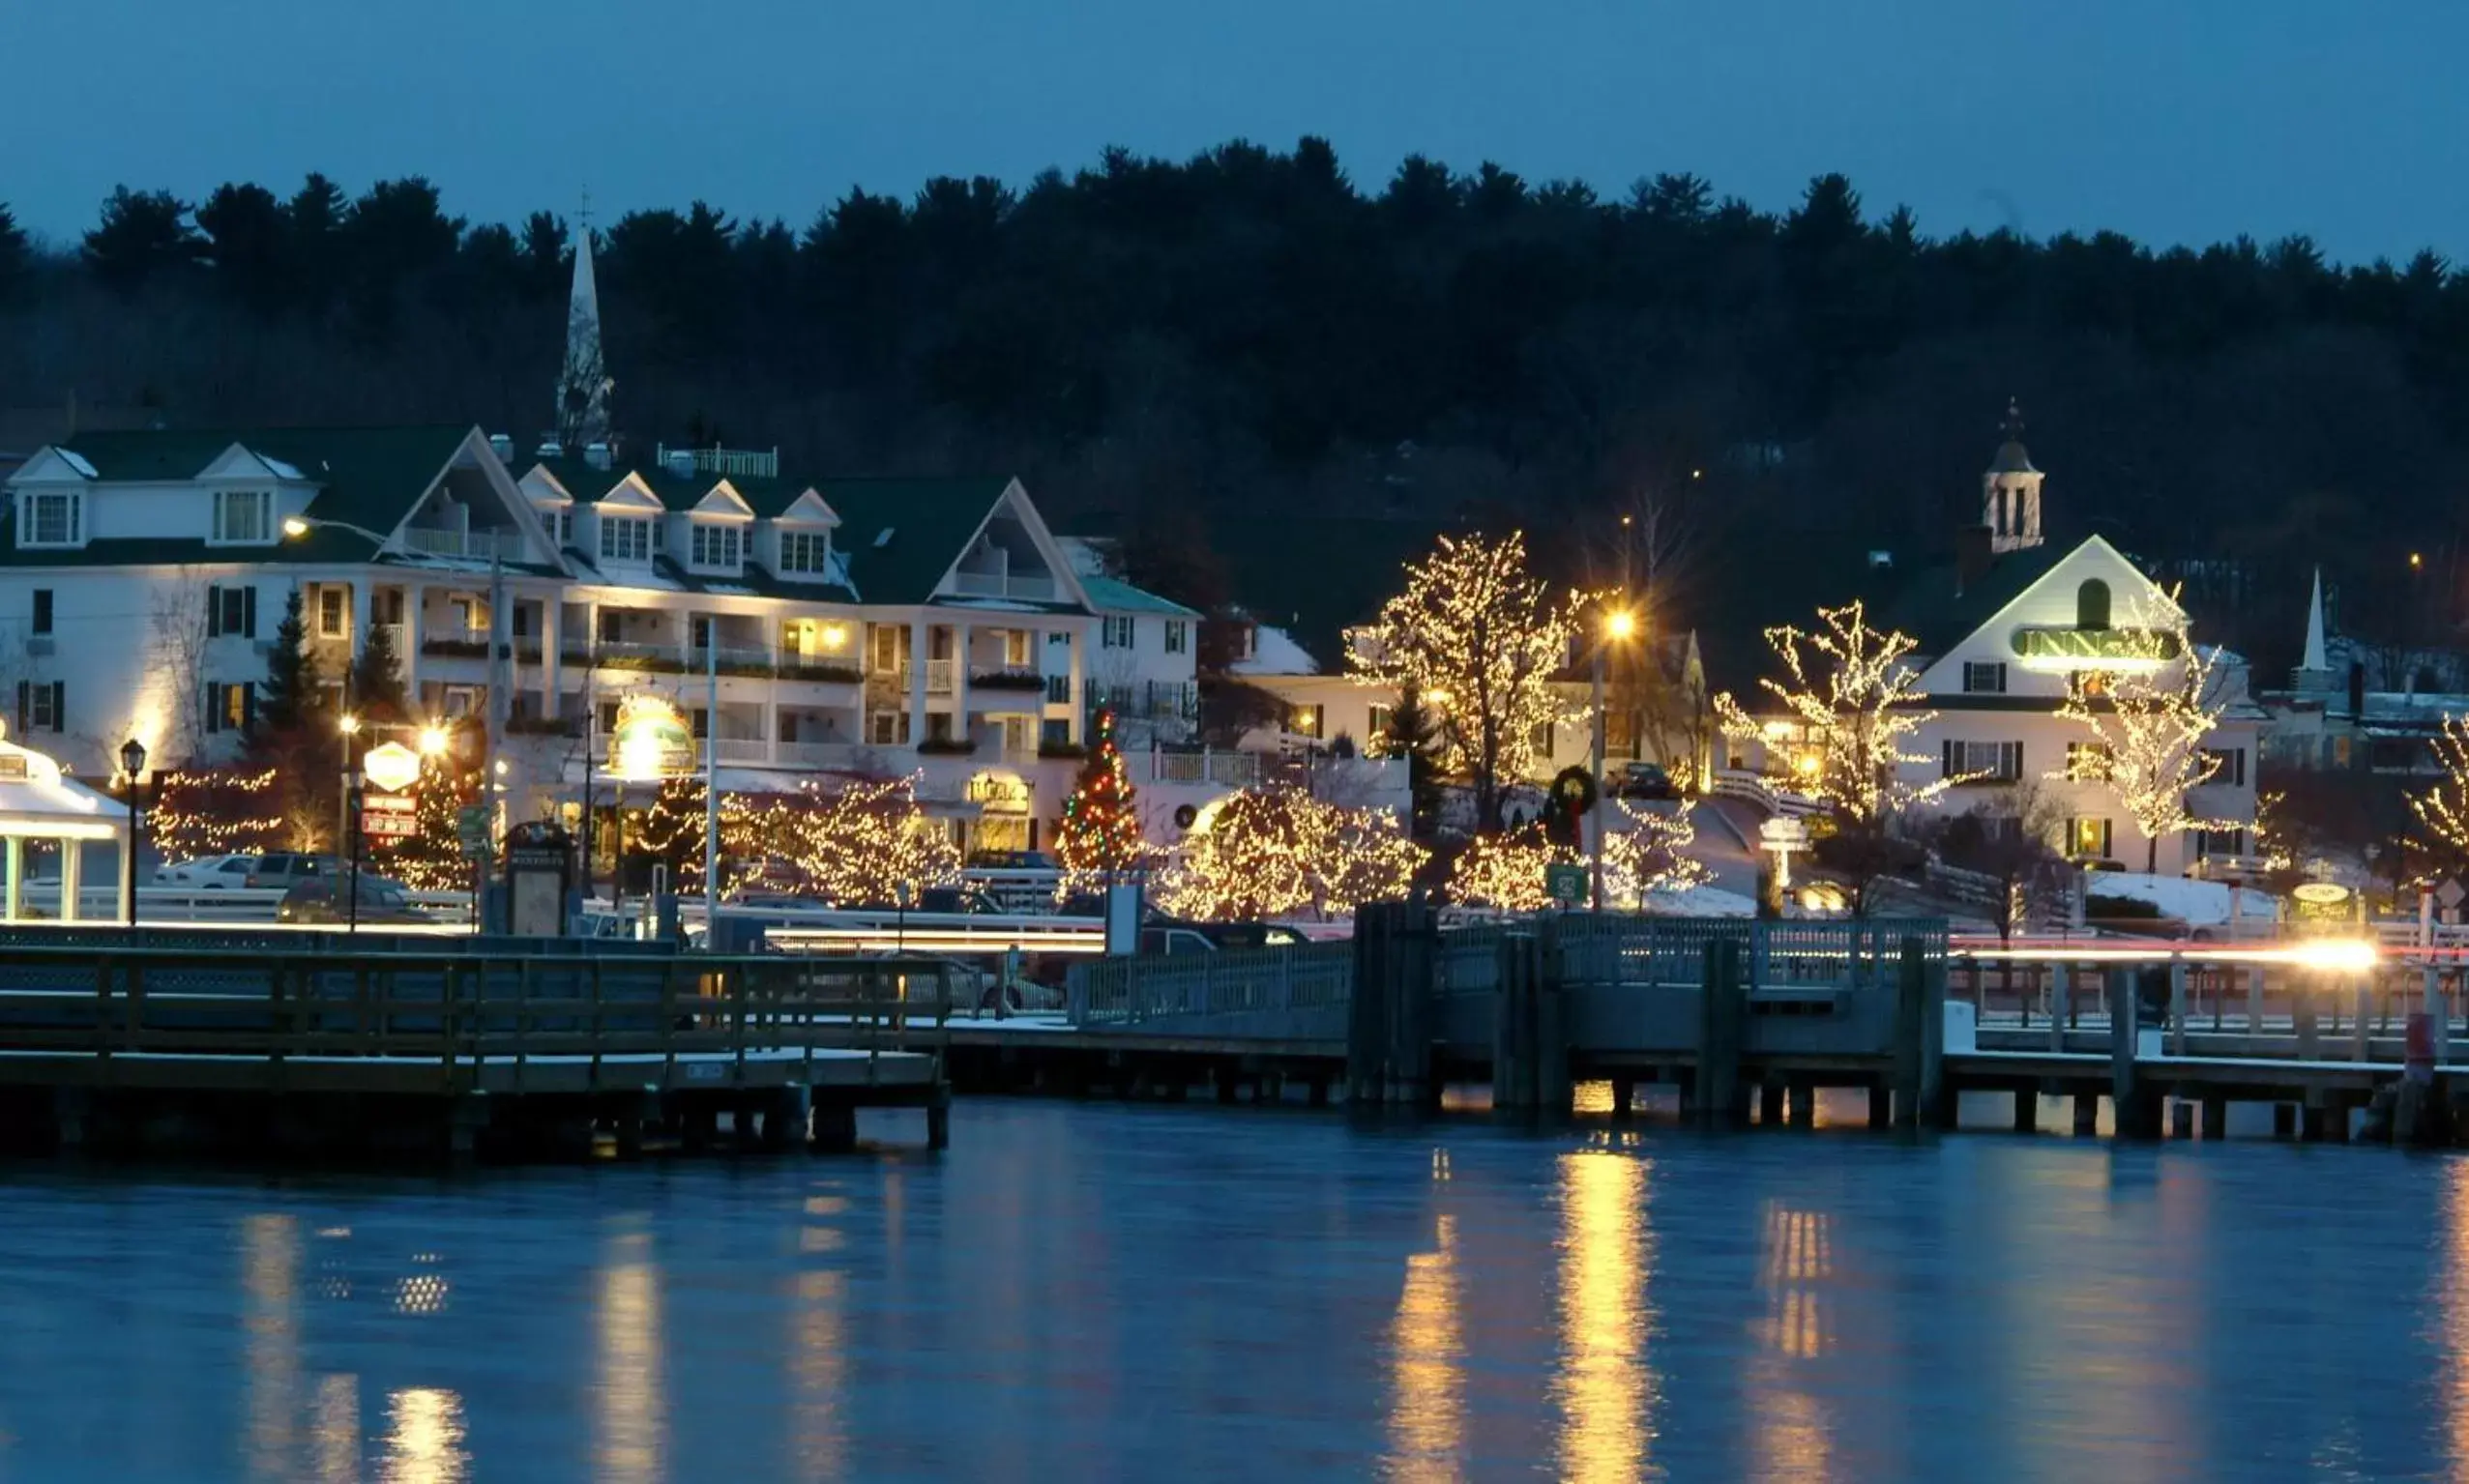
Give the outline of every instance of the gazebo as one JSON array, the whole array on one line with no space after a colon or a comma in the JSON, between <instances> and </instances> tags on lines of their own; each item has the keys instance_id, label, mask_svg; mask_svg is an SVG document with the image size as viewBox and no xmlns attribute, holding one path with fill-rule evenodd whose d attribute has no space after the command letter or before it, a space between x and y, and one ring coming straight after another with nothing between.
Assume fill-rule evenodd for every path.
<instances>
[{"instance_id":1,"label":"gazebo","mask_svg":"<svg viewBox=\"0 0 2469 1484\"><path fill-rule=\"evenodd\" d=\"M126 855L132 850L130 810L124 803L63 774L59 765L50 757L6 741L0 728L0 842L6 843L0 865L0 921L24 921L25 843L30 839L56 841L61 850L60 921L76 921L82 882L81 857L85 841L117 840L123 855L118 920L127 920L131 907Z\"/></svg>"}]
</instances>

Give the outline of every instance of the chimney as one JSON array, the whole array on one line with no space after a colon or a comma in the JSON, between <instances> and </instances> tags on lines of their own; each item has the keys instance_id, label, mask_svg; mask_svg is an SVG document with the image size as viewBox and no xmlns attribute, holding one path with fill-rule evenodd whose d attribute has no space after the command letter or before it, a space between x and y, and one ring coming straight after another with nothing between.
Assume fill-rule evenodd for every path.
<instances>
[{"instance_id":1,"label":"chimney","mask_svg":"<svg viewBox=\"0 0 2469 1484\"><path fill-rule=\"evenodd\" d=\"M1958 528L1955 534L1956 576L1956 592L1958 597L1972 589L1985 573L1992 561L1992 532L1987 525L1973 525Z\"/></svg>"},{"instance_id":2,"label":"chimney","mask_svg":"<svg viewBox=\"0 0 2469 1484\"><path fill-rule=\"evenodd\" d=\"M487 440L493 453L502 462L511 462L514 456L514 448L511 436L504 433L495 433L489 435Z\"/></svg>"},{"instance_id":3,"label":"chimney","mask_svg":"<svg viewBox=\"0 0 2469 1484\"><path fill-rule=\"evenodd\" d=\"M613 463L613 450L607 442L593 442L584 449L584 458L587 465L595 470L609 470Z\"/></svg>"}]
</instances>

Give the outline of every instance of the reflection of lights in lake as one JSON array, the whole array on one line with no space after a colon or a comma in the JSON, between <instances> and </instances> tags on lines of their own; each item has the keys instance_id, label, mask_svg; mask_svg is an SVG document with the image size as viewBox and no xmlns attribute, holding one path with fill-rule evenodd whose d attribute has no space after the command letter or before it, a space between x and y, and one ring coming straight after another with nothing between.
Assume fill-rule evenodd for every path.
<instances>
[{"instance_id":1,"label":"reflection of lights in lake","mask_svg":"<svg viewBox=\"0 0 2469 1484\"><path fill-rule=\"evenodd\" d=\"M459 1484L466 1476L470 1460L462 1446L465 1437L462 1404L456 1392L440 1388L406 1388L392 1393L389 1404L388 1452L380 1477L387 1484Z\"/></svg>"},{"instance_id":2,"label":"reflection of lights in lake","mask_svg":"<svg viewBox=\"0 0 2469 1484\"><path fill-rule=\"evenodd\" d=\"M325 1376L318 1384L314 1405L313 1435L317 1478L324 1484L353 1484L360 1476L360 1429L358 1384L355 1375L337 1374Z\"/></svg>"},{"instance_id":3,"label":"reflection of lights in lake","mask_svg":"<svg viewBox=\"0 0 2469 1484\"><path fill-rule=\"evenodd\" d=\"M245 1350L249 1401L249 1446L252 1472L269 1477L288 1476L294 1469L295 1424L300 1378L300 1348L296 1308L296 1279L302 1254L297 1223L289 1216L262 1214L247 1217L242 1224Z\"/></svg>"},{"instance_id":4,"label":"reflection of lights in lake","mask_svg":"<svg viewBox=\"0 0 2469 1484\"><path fill-rule=\"evenodd\" d=\"M596 1476L603 1480L653 1480L663 1476L664 1406L661 1371L661 1316L657 1273L650 1260L648 1237L637 1233L612 1236L600 1276L598 1317L601 1409Z\"/></svg>"},{"instance_id":5,"label":"reflection of lights in lake","mask_svg":"<svg viewBox=\"0 0 2469 1484\"><path fill-rule=\"evenodd\" d=\"M1459 1479L1464 1447L1463 1347L1453 1216L1436 1217L1436 1251L1407 1255L1404 1282L1390 1339L1393 1372L1388 1477L1403 1481L1442 1481Z\"/></svg>"},{"instance_id":6,"label":"reflection of lights in lake","mask_svg":"<svg viewBox=\"0 0 2469 1484\"><path fill-rule=\"evenodd\" d=\"M1795 1382L1798 1373L1790 1362L1816 1358L1830 1344L1818 1283L1833 1274L1832 1223L1828 1213L1788 1208L1770 1201L1765 1208L1761 1284L1770 1291L1763 1338L1774 1354L1758 1358L1746 1368L1749 1406L1757 1423L1751 1434L1761 1476L1811 1480L1827 1478L1831 1466L1831 1440L1824 1410L1815 1397Z\"/></svg>"},{"instance_id":7,"label":"reflection of lights in lake","mask_svg":"<svg viewBox=\"0 0 2469 1484\"><path fill-rule=\"evenodd\" d=\"M843 1323L846 1300L845 1275L829 1270L798 1273L791 1316L792 1370L795 1385L794 1447L804 1478L838 1479L846 1473L846 1430L843 1415L847 1362Z\"/></svg>"},{"instance_id":8,"label":"reflection of lights in lake","mask_svg":"<svg viewBox=\"0 0 2469 1484\"><path fill-rule=\"evenodd\" d=\"M1559 1370L1551 1387L1563 1414L1557 1470L1564 1479L1625 1481L1647 1476L1660 1381L1642 1354L1653 1319L1646 1297L1655 1248L1648 1219L1647 1160L1631 1155L1589 1150L1567 1154L1559 1160L1562 1214L1558 1274L1561 1325Z\"/></svg>"},{"instance_id":9,"label":"reflection of lights in lake","mask_svg":"<svg viewBox=\"0 0 2469 1484\"><path fill-rule=\"evenodd\" d=\"M393 1306L398 1314L432 1315L444 1312L449 1287L448 1279L436 1274L419 1274L397 1280Z\"/></svg>"}]
</instances>

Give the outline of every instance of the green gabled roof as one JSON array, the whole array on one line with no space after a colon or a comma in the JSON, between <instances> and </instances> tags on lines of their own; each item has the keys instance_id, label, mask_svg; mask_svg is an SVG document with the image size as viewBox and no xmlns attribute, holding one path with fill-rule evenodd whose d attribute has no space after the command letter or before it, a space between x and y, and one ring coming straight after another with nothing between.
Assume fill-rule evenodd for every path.
<instances>
[{"instance_id":1,"label":"green gabled roof","mask_svg":"<svg viewBox=\"0 0 2469 1484\"><path fill-rule=\"evenodd\" d=\"M1151 614L1196 619L1201 616L1197 611L1117 579L1104 576L1081 575L1079 581L1093 607L1102 611Z\"/></svg>"},{"instance_id":2,"label":"green gabled roof","mask_svg":"<svg viewBox=\"0 0 2469 1484\"><path fill-rule=\"evenodd\" d=\"M1924 569L1911 578L1896 600L1871 620L1872 626L1908 634L1918 642L1918 654L1932 657L1946 655L2048 572L2071 552L2066 548L2044 544L1994 556L1986 569L1968 583L1958 582L1958 567L1951 562Z\"/></svg>"},{"instance_id":3,"label":"green gabled roof","mask_svg":"<svg viewBox=\"0 0 2469 1484\"><path fill-rule=\"evenodd\" d=\"M700 472L682 478L662 465L620 462L608 469L597 469L580 457L566 456L553 459L535 459L520 465L524 472L539 466L556 480L578 503L596 503L631 474L637 476L667 510L680 513L691 511L720 483L725 482L762 518L779 518L813 482L795 479L730 476Z\"/></svg>"},{"instance_id":4,"label":"green gabled roof","mask_svg":"<svg viewBox=\"0 0 2469 1484\"><path fill-rule=\"evenodd\" d=\"M392 427L355 427L102 431L77 434L56 446L86 460L102 482L192 480L233 444L293 466L319 490L306 512L313 520L342 521L386 533L400 523L439 478L474 430L470 423ZM262 548L209 547L202 539L152 538L90 541L78 551L0 550L0 562L15 565L90 566L234 561L338 562L366 561L375 552L372 542L345 531L328 528Z\"/></svg>"},{"instance_id":5,"label":"green gabled roof","mask_svg":"<svg viewBox=\"0 0 2469 1484\"><path fill-rule=\"evenodd\" d=\"M852 479L818 481L818 493L841 518L833 545L847 561L853 585L867 603L926 603L1012 481L1007 476L943 479Z\"/></svg>"},{"instance_id":6,"label":"green gabled roof","mask_svg":"<svg viewBox=\"0 0 2469 1484\"><path fill-rule=\"evenodd\" d=\"M847 588L837 583L789 581L778 577L750 557L739 576L727 576L693 572L664 554L654 558L654 569L684 592L695 594L740 595L796 601L854 604L858 597Z\"/></svg>"}]
</instances>

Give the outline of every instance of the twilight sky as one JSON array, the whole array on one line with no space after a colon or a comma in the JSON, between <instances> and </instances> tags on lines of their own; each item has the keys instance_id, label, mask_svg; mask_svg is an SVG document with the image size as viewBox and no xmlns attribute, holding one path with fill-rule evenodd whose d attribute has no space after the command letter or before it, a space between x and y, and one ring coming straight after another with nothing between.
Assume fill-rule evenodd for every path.
<instances>
[{"instance_id":1,"label":"twilight sky","mask_svg":"<svg viewBox=\"0 0 2469 1484\"><path fill-rule=\"evenodd\" d=\"M2337 259L2404 256L2424 245L2469 261L2469 99L2455 63L2469 48L2469 7L2448 0L2337 5L2279 0L0 0L0 52L13 58L0 105L0 195L36 233L71 242L116 182L199 198L222 179L257 179L284 192L315 167L356 191L380 176L427 174L458 215L510 221L537 206L570 213L587 186L598 216L703 197L736 214L806 221L852 184L908 194L928 175L990 173L1020 184L1042 166L1088 164L1109 142L1174 158L1237 135L1283 148L1307 131L1329 136L1358 186L1375 190L1409 151L1469 169L1488 157L1533 180L1576 175L1612 196L1642 173L1690 169L1770 210L1790 203L1812 173L1844 170L1874 216L1906 202L1930 235L2008 223L2037 235L2109 226L2159 244L2307 232Z\"/></svg>"}]
</instances>

